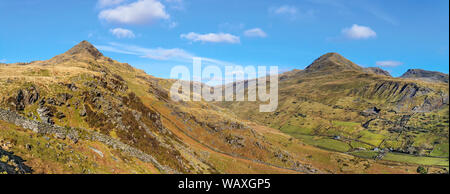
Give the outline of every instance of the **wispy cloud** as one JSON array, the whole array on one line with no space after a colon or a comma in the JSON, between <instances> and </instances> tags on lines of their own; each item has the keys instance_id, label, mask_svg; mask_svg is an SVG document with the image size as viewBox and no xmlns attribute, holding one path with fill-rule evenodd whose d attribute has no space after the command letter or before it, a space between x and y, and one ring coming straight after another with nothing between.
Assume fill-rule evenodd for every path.
<instances>
[{"instance_id":1,"label":"wispy cloud","mask_svg":"<svg viewBox=\"0 0 450 194\"><path fill-rule=\"evenodd\" d=\"M200 34L192 32L191 32L187 34L181 34L180 37L194 42L201 42L206 43L204 42L219 43L228 43L235 44L240 43L240 37L231 34L225 33L216 33Z\"/></svg>"},{"instance_id":2,"label":"wispy cloud","mask_svg":"<svg viewBox=\"0 0 450 194\"><path fill-rule=\"evenodd\" d=\"M102 8L114 6L118 5L124 2L126 0L98 0L97 6L100 8Z\"/></svg>"},{"instance_id":3,"label":"wispy cloud","mask_svg":"<svg viewBox=\"0 0 450 194\"><path fill-rule=\"evenodd\" d=\"M168 25L169 28L172 29L178 26L178 22L170 22Z\"/></svg>"},{"instance_id":4,"label":"wispy cloud","mask_svg":"<svg viewBox=\"0 0 450 194\"><path fill-rule=\"evenodd\" d=\"M377 66L386 67L395 67L403 65L404 63L397 61L387 60L389 61L377 61L376 64Z\"/></svg>"},{"instance_id":5,"label":"wispy cloud","mask_svg":"<svg viewBox=\"0 0 450 194\"><path fill-rule=\"evenodd\" d=\"M236 23L227 22L223 23L222 23L218 25L218 26L220 30L220 31L233 32L239 32L241 31L245 28L245 24L241 22L240 23Z\"/></svg>"},{"instance_id":6,"label":"wispy cloud","mask_svg":"<svg viewBox=\"0 0 450 194\"><path fill-rule=\"evenodd\" d=\"M193 55L186 51L182 49L178 48L172 48L168 49L159 47L157 48L146 48L138 46L111 42L109 45L96 45L97 48L103 51L107 51L112 52L124 54L135 55L143 58L147 58L157 60L166 60L181 61L192 60Z\"/></svg>"},{"instance_id":7,"label":"wispy cloud","mask_svg":"<svg viewBox=\"0 0 450 194\"><path fill-rule=\"evenodd\" d=\"M355 24L352 27L348 28L344 28L342 31L343 36L349 39L353 39L355 40L362 39L366 39L373 38L377 36L376 32L369 27L367 26L362 26Z\"/></svg>"},{"instance_id":8,"label":"wispy cloud","mask_svg":"<svg viewBox=\"0 0 450 194\"><path fill-rule=\"evenodd\" d=\"M113 28L115 29L110 29L110 33L117 37L118 38L135 38L135 33L134 35L133 31L127 29L121 28Z\"/></svg>"},{"instance_id":9,"label":"wispy cloud","mask_svg":"<svg viewBox=\"0 0 450 194\"><path fill-rule=\"evenodd\" d=\"M184 0L164 0L168 5L169 8L177 10L185 10L185 4Z\"/></svg>"},{"instance_id":10,"label":"wispy cloud","mask_svg":"<svg viewBox=\"0 0 450 194\"><path fill-rule=\"evenodd\" d=\"M377 8L372 6L368 6L367 8L366 6L366 10L370 13L377 18L393 25L398 25L398 21L395 19L390 15L380 9Z\"/></svg>"},{"instance_id":11,"label":"wispy cloud","mask_svg":"<svg viewBox=\"0 0 450 194\"><path fill-rule=\"evenodd\" d=\"M8 61L5 59L0 59L0 63L6 63Z\"/></svg>"},{"instance_id":12,"label":"wispy cloud","mask_svg":"<svg viewBox=\"0 0 450 194\"><path fill-rule=\"evenodd\" d=\"M132 3L101 11L98 16L102 20L106 20L104 21L126 24L143 24L150 23L156 20L161 19L169 19L170 15L166 12L165 7L162 3L156 0L139 0Z\"/></svg>"},{"instance_id":13,"label":"wispy cloud","mask_svg":"<svg viewBox=\"0 0 450 194\"><path fill-rule=\"evenodd\" d=\"M244 34L245 36L250 37L259 37L263 38L267 37L267 33L262 30L263 29L257 28L253 28L255 29L250 29L245 31Z\"/></svg>"},{"instance_id":14,"label":"wispy cloud","mask_svg":"<svg viewBox=\"0 0 450 194\"><path fill-rule=\"evenodd\" d=\"M274 7L270 7L269 9L269 13L273 15L285 16L293 20L297 19L302 18L314 17L314 11L310 9L311 10L306 10L304 11L299 9L298 7L290 5L281 5L283 6Z\"/></svg>"},{"instance_id":15,"label":"wispy cloud","mask_svg":"<svg viewBox=\"0 0 450 194\"><path fill-rule=\"evenodd\" d=\"M271 12L275 14L284 15L290 15L292 16L297 14L298 12L297 8L294 6L286 5L282 5L284 6L277 7L273 7L270 9L270 13Z\"/></svg>"},{"instance_id":16,"label":"wispy cloud","mask_svg":"<svg viewBox=\"0 0 450 194\"><path fill-rule=\"evenodd\" d=\"M183 49L179 48L163 48L159 47L155 48L148 48L134 45L124 44L113 42L111 42L106 45L95 45L95 47L102 51L112 52L121 54L134 55L142 58L146 58L161 61L169 61L186 62L191 63L194 57L200 57L193 54ZM203 64L207 65L211 65L226 66L230 65L232 66L237 64L220 60L205 57L201 57Z\"/></svg>"},{"instance_id":17,"label":"wispy cloud","mask_svg":"<svg viewBox=\"0 0 450 194\"><path fill-rule=\"evenodd\" d=\"M376 1L362 0L307 0L311 3L316 4L323 6L329 6L335 8L336 12L338 12L347 15L352 15L353 17L357 16L357 11L362 11L371 15L378 19L382 20L393 25L398 25L398 20L390 14L382 9L377 3Z\"/></svg>"}]
</instances>

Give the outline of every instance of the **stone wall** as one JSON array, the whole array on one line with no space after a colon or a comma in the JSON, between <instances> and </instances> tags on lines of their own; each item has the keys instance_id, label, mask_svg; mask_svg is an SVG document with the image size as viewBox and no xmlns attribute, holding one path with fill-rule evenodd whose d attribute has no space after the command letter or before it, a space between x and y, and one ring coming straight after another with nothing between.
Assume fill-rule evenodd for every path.
<instances>
[{"instance_id":1,"label":"stone wall","mask_svg":"<svg viewBox=\"0 0 450 194\"><path fill-rule=\"evenodd\" d=\"M135 157L139 159L144 162L151 162L162 173L179 173L174 170L166 166L161 165L153 156L147 154L140 150L123 143L118 140L106 135L101 134L97 132L90 130L78 128L72 128L62 127L41 122L34 120L29 119L20 115L13 111L2 109L0 107L0 120L6 121L6 122L14 124L23 128L31 130L36 133L49 135L53 135L57 138L64 139L68 138L69 139L76 143L81 139L84 140L97 141L116 149L120 150L124 153L132 157Z\"/></svg>"}]
</instances>

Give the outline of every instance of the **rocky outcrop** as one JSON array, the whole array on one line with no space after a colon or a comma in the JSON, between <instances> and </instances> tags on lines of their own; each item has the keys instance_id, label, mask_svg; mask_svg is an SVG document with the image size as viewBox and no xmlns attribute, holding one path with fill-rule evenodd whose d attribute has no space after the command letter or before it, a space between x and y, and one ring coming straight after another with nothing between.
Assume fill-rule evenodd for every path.
<instances>
[{"instance_id":1,"label":"rocky outcrop","mask_svg":"<svg viewBox=\"0 0 450 194\"><path fill-rule=\"evenodd\" d=\"M78 88L74 83L70 83L66 84L62 83L64 85L69 89L72 91L74 91L74 92L78 90Z\"/></svg>"},{"instance_id":2,"label":"rocky outcrop","mask_svg":"<svg viewBox=\"0 0 450 194\"><path fill-rule=\"evenodd\" d=\"M428 71L420 69L409 69L408 71L403 74L400 78L410 79L423 80L423 81L436 82L449 83L449 76L450 75L439 72L433 71Z\"/></svg>"},{"instance_id":3,"label":"rocky outcrop","mask_svg":"<svg viewBox=\"0 0 450 194\"><path fill-rule=\"evenodd\" d=\"M112 147L112 148L120 150L124 153L132 157L135 157L139 159L144 162L150 162L163 173L178 173L178 172L166 166L161 165L153 156L147 154L140 150L123 143L111 137L89 130L77 128L62 127L49 124L33 120L28 119L20 115L13 111L4 110L0 108L0 120L15 124L15 125L31 130L36 133L43 134L52 135L60 139L69 139L76 143L81 139L85 140L96 141L100 142Z\"/></svg>"},{"instance_id":4,"label":"rocky outcrop","mask_svg":"<svg viewBox=\"0 0 450 194\"><path fill-rule=\"evenodd\" d=\"M244 138L240 136L232 135L231 134L225 137L225 141L229 144L236 147L242 147L246 146L244 144Z\"/></svg>"},{"instance_id":5,"label":"rocky outcrop","mask_svg":"<svg viewBox=\"0 0 450 194\"><path fill-rule=\"evenodd\" d=\"M362 88L358 89L353 89L350 93L350 95L358 95L370 99L381 99L387 102L389 102L393 105L396 106L396 110L410 111L423 112L428 112L442 108L444 106L448 105L449 97L447 93L437 92L429 88L419 85L415 83L407 82L393 81L387 80L385 81L379 81L374 84L368 85ZM424 99L426 100L419 100Z\"/></svg>"},{"instance_id":6,"label":"rocky outcrop","mask_svg":"<svg viewBox=\"0 0 450 194\"><path fill-rule=\"evenodd\" d=\"M369 116L374 116L380 113L381 110L376 107L372 107L374 108L370 108L361 112L360 115L368 117Z\"/></svg>"},{"instance_id":7,"label":"rocky outcrop","mask_svg":"<svg viewBox=\"0 0 450 194\"><path fill-rule=\"evenodd\" d=\"M43 105L42 105L36 110L39 116L42 121L42 122L50 124L54 124L54 120L53 122L52 117L54 116L56 109L54 107Z\"/></svg>"},{"instance_id":8,"label":"rocky outcrop","mask_svg":"<svg viewBox=\"0 0 450 194\"><path fill-rule=\"evenodd\" d=\"M24 164L25 161L21 158L17 156L16 156L11 152L10 152L3 150L0 146L0 175L1 173L12 174L27 174L32 173L32 169L28 166Z\"/></svg>"},{"instance_id":9,"label":"rocky outcrop","mask_svg":"<svg viewBox=\"0 0 450 194\"><path fill-rule=\"evenodd\" d=\"M382 69L378 67L367 67L369 68L365 68L364 71L370 73L374 73L374 74L386 76L391 77L390 73L389 72Z\"/></svg>"},{"instance_id":10,"label":"rocky outcrop","mask_svg":"<svg viewBox=\"0 0 450 194\"><path fill-rule=\"evenodd\" d=\"M31 86L26 89L22 89L18 90L16 95L8 99L8 104L11 108L16 110L19 111L23 111L27 105L29 105L34 103L39 100L40 94L36 87L35 86Z\"/></svg>"}]
</instances>

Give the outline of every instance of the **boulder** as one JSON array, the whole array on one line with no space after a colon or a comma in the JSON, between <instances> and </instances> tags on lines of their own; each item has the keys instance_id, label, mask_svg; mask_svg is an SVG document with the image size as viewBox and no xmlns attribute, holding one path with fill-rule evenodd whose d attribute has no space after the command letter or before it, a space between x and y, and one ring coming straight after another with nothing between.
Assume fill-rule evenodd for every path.
<instances>
[{"instance_id":1,"label":"boulder","mask_svg":"<svg viewBox=\"0 0 450 194\"><path fill-rule=\"evenodd\" d=\"M80 108L79 115L83 117L86 116L87 113L84 105L83 104Z\"/></svg>"}]
</instances>

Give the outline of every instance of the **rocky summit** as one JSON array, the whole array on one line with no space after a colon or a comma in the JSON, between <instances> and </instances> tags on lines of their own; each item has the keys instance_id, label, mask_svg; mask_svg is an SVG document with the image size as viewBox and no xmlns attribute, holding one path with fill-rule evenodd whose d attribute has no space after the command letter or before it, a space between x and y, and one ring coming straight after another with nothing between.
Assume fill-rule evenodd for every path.
<instances>
[{"instance_id":1,"label":"rocky summit","mask_svg":"<svg viewBox=\"0 0 450 194\"><path fill-rule=\"evenodd\" d=\"M363 69L367 72L372 73L379 75L388 76L388 77L392 77L390 73L389 72L382 69L378 67L370 67Z\"/></svg>"},{"instance_id":2,"label":"rocky summit","mask_svg":"<svg viewBox=\"0 0 450 194\"><path fill-rule=\"evenodd\" d=\"M402 75L401 78L412 79L421 80L425 81L438 82L449 83L449 76L450 75L439 72L433 71L428 71L420 69L410 69Z\"/></svg>"},{"instance_id":3,"label":"rocky summit","mask_svg":"<svg viewBox=\"0 0 450 194\"><path fill-rule=\"evenodd\" d=\"M304 70L296 70L279 75L279 107L274 113L257 113L259 102L177 102L169 98L169 89L176 80L156 78L126 63L122 63L105 56L87 41L83 41L66 52L48 60L26 63L0 64L0 173L24 174L31 173L74 173L78 174L103 173L119 174L136 173L144 174L169 173L207 174L212 173L305 173L309 174L332 173L417 173L419 169L427 169L427 173L448 173L448 150L449 106L448 82L428 81L441 79L436 74L414 73L416 77L427 77L427 79L412 79L411 72L401 78L394 78L382 69L365 69L336 53L328 53L316 60ZM244 89L248 91L251 80L247 80Z\"/></svg>"}]
</instances>

